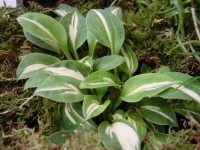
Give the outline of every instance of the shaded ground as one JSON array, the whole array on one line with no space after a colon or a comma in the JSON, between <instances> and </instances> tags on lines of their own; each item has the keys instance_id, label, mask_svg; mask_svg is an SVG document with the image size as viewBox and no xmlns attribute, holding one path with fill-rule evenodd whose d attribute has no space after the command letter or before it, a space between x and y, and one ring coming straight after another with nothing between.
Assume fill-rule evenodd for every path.
<instances>
[{"instance_id":1,"label":"shaded ground","mask_svg":"<svg viewBox=\"0 0 200 150\"><path fill-rule=\"evenodd\" d=\"M16 69L18 65L20 56L30 52L33 45L25 40L21 29L16 20L16 16L30 10L39 12L48 13L50 9L48 8L44 8L36 3L26 4L27 8L25 8L15 11L7 9L0 9L0 27L1 25L0 34L0 129L0 149L29 149L63 149L66 147L73 150L86 149L95 149L97 150L104 149L100 143L99 136L95 133L84 133L81 135L68 135L69 139L67 143L62 145L56 145L50 142L45 135L52 133L56 130L56 123L52 118L51 113L55 105L53 102L36 97L24 104L25 101L31 97L32 91L22 91L24 83L24 81L16 81ZM130 0L118 0L115 4L123 9L127 39L126 41L138 55L140 66L145 65L151 69L155 69L162 65L168 65L174 70L190 74L194 76L200 75L200 64L191 56L182 55L182 49L176 49L176 51L170 51L177 45L176 36L176 30L174 18L166 18L161 12L171 7L169 3L156 0L152 3L142 4L137 3ZM176 133L172 133L174 139L167 142L163 149L175 148L179 150L181 142L181 149L191 149L191 138L196 144L197 150L200 142L198 132L195 133L193 129L190 129L188 124L187 129ZM98 0L60 0L63 2L76 7L80 8L80 11L85 14L90 8L101 8L108 7L112 2L111 0L107 1ZM54 6L59 2L52 2L49 6ZM193 27L188 27L188 31L193 31ZM193 32L191 32L190 38L194 37Z\"/></svg>"}]
</instances>

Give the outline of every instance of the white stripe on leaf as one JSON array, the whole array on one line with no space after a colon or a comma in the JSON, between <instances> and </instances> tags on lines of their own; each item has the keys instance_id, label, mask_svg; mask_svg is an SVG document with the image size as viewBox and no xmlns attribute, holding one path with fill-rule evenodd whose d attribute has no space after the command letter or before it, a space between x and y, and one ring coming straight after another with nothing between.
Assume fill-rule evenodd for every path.
<instances>
[{"instance_id":1,"label":"white stripe on leaf","mask_svg":"<svg viewBox=\"0 0 200 150\"><path fill-rule=\"evenodd\" d=\"M133 64L133 60L129 57L131 57L131 55L129 51L127 51L127 54L124 48L123 47L121 51L124 56L124 57L126 61L127 66L129 71L132 72L134 70L134 66L131 64Z\"/></svg>"},{"instance_id":2,"label":"white stripe on leaf","mask_svg":"<svg viewBox=\"0 0 200 150\"><path fill-rule=\"evenodd\" d=\"M162 87L169 86L173 84L174 84L174 82L168 81L162 81L164 82L159 82L147 84L141 86L130 92L128 95L132 95L139 92L148 91L155 90Z\"/></svg>"},{"instance_id":3,"label":"white stripe on leaf","mask_svg":"<svg viewBox=\"0 0 200 150\"><path fill-rule=\"evenodd\" d=\"M117 8L114 9L110 12L113 14L117 16L118 14L118 10L121 9L117 7Z\"/></svg>"},{"instance_id":4,"label":"white stripe on leaf","mask_svg":"<svg viewBox=\"0 0 200 150\"><path fill-rule=\"evenodd\" d=\"M59 94L81 94L81 92L78 88L71 84L65 84L62 86L58 86L54 87L56 86L45 88L37 89L36 92L39 92L48 91L46 92L51 91L55 91L66 90L68 91L64 91L61 93Z\"/></svg>"},{"instance_id":5,"label":"white stripe on leaf","mask_svg":"<svg viewBox=\"0 0 200 150\"><path fill-rule=\"evenodd\" d=\"M72 16L71 23L69 26L69 33L72 44L73 49L75 50L76 48L76 39L78 31L78 21L79 23L78 13L75 11Z\"/></svg>"},{"instance_id":6,"label":"white stripe on leaf","mask_svg":"<svg viewBox=\"0 0 200 150\"><path fill-rule=\"evenodd\" d=\"M67 117L72 124L77 124L75 120L71 114L71 109L69 105L65 105L65 113Z\"/></svg>"},{"instance_id":7,"label":"white stripe on leaf","mask_svg":"<svg viewBox=\"0 0 200 150\"><path fill-rule=\"evenodd\" d=\"M68 13L67 12L60 9L55 10L56 13L63 17L64 16Z\"/></svg>"},{"instance_id":8,"label":"white stripe on leaf","mask_svg":"<svg viewBox=\"0 0 200 150\"><path fill-rule=\"evenodd\" d=\"M89 118L92 113L97 109L103 106L96 103L91 103L93 104L89 105L86 111L86 115L85 113L86 118Z\"/></svg>"},{"instance_id":9,"label":"white stripe on leaf","mask_svg":"<svg viewBox=\"0 0 200 150\"><path fill-rule=\"evenodd\" d=\"M191 97L195 100L200 103L200 95L196 93L190 89L184 86L178 85L179 84L175 84L170 86L171 87L181 91Z\"/></svg>"},{"instance_id":10,"label":"white stripe on leaf","mask_svg":"<svg viewBox=\"0 0 200 150\"><path fill-rule=\"evenodd\" d=\"M148 105L144 105L146 106L141 106L141 108L149 110L156 113L161 116L162 116L168 120L172 123L174 123L174 122L173 118L172 118L166 114L162 112L162 111L159 107Z\"/></svg>"},{"instance_id":11,"label":"white stripe on leaf","mask_svg":"<svg viewBox=\"0 0 200 150\"><path fill-rule=\"evenodd\" d=\"M46 70L53 73L53 74L57 75L61 75L66 76L80 80L83 80L84 78L84 77L79 71L75 71L67 68L65 67L57 67L59 68L54 67L50 67L45 69Z\"/></svg>"},{"instance_id":12,"label":"white stripe on leaf","mask_svg":"<svg viewBox=\"0 0 200 150\"><path fill-rule=\"evenodd\" d=\"M138 136L138 135L135 130L128 125L122 122L116 122L106 128L105 131L106 134L110 136L110 138L114 140L113 134L115 134L118 141L120 145L123 150L139 150L140 148L140 140Z\"/></svg>"},{"instance_id":13,"label":"white stripe on leaf","mask_svg":"<svg viewBox=\"0 0 200 150\"><path fill-rule=\"evenodd\" d=\"M112 40L110 31L107 23L104 17L99 11L95 10L92 10L95 12L102 22L103 25L106 31L110 45L111 45L111 50L112 48Z\"/></svg>"},{"instance_id":14,"label":"white stripe on leaf","mask_svg":"<svg viewBox=\"0 0 200 150\"><path fill-rule=\"evenodd\" d=\"M24 69L25 70L21 73L21 77L22 76L29 73L33 71L37 71L36 70L48 67L48 65L42 64L32 64L34 65L30 65Z\"/></svg>"},{"instance_id":15,"label":"white stripe on leaf","mask_svg":"<svg viewBox=\"0 0 200 150\"><path fill-rule=\"evenodd\" d=\"M53 36L51 32L48 32L50 31L46 29L43 25L38 22L34 20L28 19L30 18L21 17L19 18L25 20L34 24L39 28L42 30L50 36L52 40L56 42L57 41L55 37Z\"/></svg>"}]
</instances>

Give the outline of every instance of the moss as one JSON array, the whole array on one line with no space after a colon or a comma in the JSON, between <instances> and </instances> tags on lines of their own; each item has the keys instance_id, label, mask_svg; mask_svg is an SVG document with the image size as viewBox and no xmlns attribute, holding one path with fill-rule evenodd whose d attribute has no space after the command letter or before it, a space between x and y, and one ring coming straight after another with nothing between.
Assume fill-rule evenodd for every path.
<instances>
[{"instance_id":1,"label":"moss","mask_svg":"<svg viewBox=\"0 0 200 150\"><path fill-rule=\"evenodd\" d=\"M177 63L184 57L179 53L182 51L178 50L172 52L171 49L175 47L176 45L176 35L173 26L173 20L164 17L164 16L161 12L171 7L168 2L166 1L153 0L152 2L148 1L144 4L139 3L135 3L135 9L133 9L128 11L124 10L125 16L124 14L124 19L126 23L126 33L128 38L127 42L131 45L138 55L142 54L146 54L150 57L152 56L156 56L160 58L161 64L162 65L169 65L172 69L176 69Z\"/></svg>"}]
</instances>

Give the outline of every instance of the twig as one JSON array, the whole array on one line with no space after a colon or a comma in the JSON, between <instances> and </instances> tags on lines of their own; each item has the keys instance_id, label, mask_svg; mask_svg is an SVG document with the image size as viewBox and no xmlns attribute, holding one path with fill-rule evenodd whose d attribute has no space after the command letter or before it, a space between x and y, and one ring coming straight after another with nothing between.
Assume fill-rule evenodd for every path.
<instances>
[{"instance_id":1,"label":"twig","mask_svg":"<svg viewBox=\"0 0 200 150\"><path fill-rule=\"evenodd\" d=\"M199 31L197 19L195 10L194 6L194 2L195 1L191 0L191 11L193 20L194 26L198 39L200 40L200 31ZM200 63L200 59L199 55L194 55L195 59ZM193 48L191 44L190 43L190 48L192 52L196 52L194 48Z\"/></svg>"},{"instance_id":2,"label":"twig","mask_svg":"<svg viewBox=\"0 0 200 150\"><path fill-rule=\"evenodd\" d=\"M200 40L200 32L198 28L197 17L196 19L196 14L194 6L194 2L195 1L191 0L191 11L194 25L195 30L199 40Z\"/></svg>"},{"instance_id":3,"label":"twig","mask_svg":"<svg viewBox=\"0 0 200 150\"><path fill-rule=\"evenodd\" d=\"M114 5L115 4L117 0L115 0L111 3L110 7Z\"/></svg>"},{"instance_id":4,"label":"twig","mask_svg":"<svg viewBox=\"0 0 200 150\"><path fill-rule=\"evenodd\" d=\"M22 109L22 107L28 103L33 97L33 96L30 97L25 99L27 100L18 107L20 109Z\"/></svg>"},{"instance_id":5,"label":"twig","mask_svg":"<svg viewBox=\"0 0 200 150\"><path fill-rule=\"evenodd\" d=\"M26 101L22 103L19 107L15 107L11 109L8 109L2 112L0 112L0 115L6 114L16 109L22 109L22 107L28 103L33 97L34 96L30 96L32 97L26 98L25 97Z\"/></svg>"}]
</instances>

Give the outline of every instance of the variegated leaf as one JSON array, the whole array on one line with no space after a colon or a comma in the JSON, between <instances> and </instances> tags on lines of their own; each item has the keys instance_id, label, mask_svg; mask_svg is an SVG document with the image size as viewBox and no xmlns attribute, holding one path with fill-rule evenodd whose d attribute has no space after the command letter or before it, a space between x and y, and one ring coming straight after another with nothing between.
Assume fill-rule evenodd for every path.
<instances>
[{"instance_id":1,"label":"variegated leaf","mask_svg":"<svg viewBox=\"0 0 200 150\"><path fill-rule=\"evenodd\" d=\"M147 127L145 123L138 114L132 112L132 111L128 111L130 112L127 112L127 119L135 128L137 132L140 137L141 141L143 140L147 132Z\"/></svg>"},{"instance_id":2,"label":"variegated leaf","mask_svg":"<svg viewBox=\"0 0 200 150\"><path fill-rule=\"evenodd\" d=\"M82 81L80 87L82 89L86 89L99 88L113 86L120 86L121 83L119 79L117 78L119 77L114 76L112 73L104 71L98 71L96 72L95 72L91 74Z\"/></svg>"},{"instance_id":3,"label":"variegated leaf","mask_svg":"<svg viewBox=\"0 0 200 150\"><path fill-rule=\"evenodd\" d=\"M57 47L57 43L52 42L47 40L40 39L39 37L34 36L29 33L25 31L24 30L24 34L27 40L36 45L40 47L46 49L44 50L49 50L53 52L60 53L60 49Z\"/></svg>"},{"instance_id":4,"label":"variegated leaf","mask_svg":"<svg viewBox=\"0 0 200 150\"><path fill-rule=\"evenodd\" d=\"M90 119L97 116L103 112L104 112L105 109L109 106L110 102L110 100L106 100L103 104L101 101L98 96L92 95L87 95L89 96L85 96L83 103L83 108L82 106L84 116L86 120Z\"/></svg>"},{"instance_id":5,"label":"variegated leaf","mask_svg":"<svg viewBox=\"0 0 200 150\"><path fill-rule=\"evenodd\" d=\"M21 26L23 27L24 31L29 33L31 35L28 35L33 37L29 38L30 39L34 37L35 37L40 40L41 40L49 46L51 47L51 50L53 50L58 53L60 53L60 50L62 50L66 56L69 56L69 52L67 50L67 46L66 42L67 40L67 36L65 31L62 25L60 24L54 19L46 15L38 13L36 13L30 12L32 13L27 13L17 18L18 21ZM37 44L40 46L42 45Z\"/></svg>"},{"instance_id":6,"label":"variegated leaf","mask_svg":"<svg viewBox=\"0 0 200 150\"><path fill-rule=\"evenodd\" d=\"M58 16L63 17L68 14L74 11L76 11L78 10L74 7L72 7L66 4L60 4L56 10L54 11Z\"/></svg>"},{"instance_id":7,"label":"variegated leaf","mask_svg":"<svg viewBox=\"0 0 200 150\"><path fill-rule=\"evenodd\" d=\"M84 80L84 76L78 71L76 71L69 69L65 67L49 67L44 70L50 72L50 74L58 75L63 76L65 76L79 80Z\"/></svg>"},{"instance_id":8,"label":"variegated leaf","mask_svg":"<svg viewBox=\"0 0 200 150\"><path fill-rule=\"evenodd\" d=\"M130 78L133 74L134 74L138 67L138 62L137 58L135 54L131 48L128 46L126 45L122 47L121 52L124 57L126 61L126 63L124 63L121 67L122 70L129 75Z\"/></svg>"},{"instance_id":9,"label":"variegated leaf","mask_svg":"<svg viewBox=\"0 0 200 150\"><path fill-rule=\"evenodd\" d=\"M177 84L170 86L171 88L159 94L162 98L169 99L177 99L192 100L192 99L200 103L200 82L199 82L193 78L193 77L186 74L181 73L177 72L166 72L164 74L177 81Z\"/></svg>"},{"instance_id":10,"label":"variegated leaf","mask_svg":"<svg viewBox=\"0 0 200 150\"><path fill-rule=\"evenodd\" d=\"M120 7L112 6L110 7L109 7L105 9L104 10L109 12L113 14L121 19L122 19L122 9Z\"/></svg>"},{"instance_id":11,"label":"variegated leaf","mask_svg":"<svg viewBox=\"0 0 200 150\"><path fill-rule=\"evenodd\" d=\"M176 83L174 80L167 76L163 74L152 73L149 73L145 74L137 75L131 78L125 83L123 89L122 87L121 97L124 101L129 102L136 102L141 100L145 97L149 97L149 98L157 95L163 91L174 85L176 85Z\"/></svg>"},{"instance_id":12,"label":"variegated leaf","mask_svg":"<svg viewBox=\"0 0 200 150\"><path fill-rule=\"evenodd\" d=\"M105 121L102 123L100 125L98 129L99 134L105 147L107 148L111 148L127 150L140 150L140 138L134 127L128 122L124 120L116 120L111 124L108 123L110 122Z\"/></svg>"},{"instance_id":13,"label":"variegated leaf","mask_svg":"<svg viewBox=\"0 0 200 150\"><path fill-rule=\"evenodd\" d=\"M164 100L162 99L152 98L150 99L146 99L142 101L141 101L139 110L142 115L144 119L148 120L150 122L160 125L166 125L177 126L177 121L175 113L170 105Z\"/></svg>"},{"instance_id":14,"label":"variegated leaf","mask_svg":"<svg viewBox=\"0 0 200 150\"><path fill-rule=\"evenodd\" d=\"M22 79L29 78L31 74L38 70L44 69L45 68L52 64L53 64L59 61L59 59L50 55L39 53L33 53L29 54L23 57L17 69L17 75L18 79Z\"/></svg>"},{"instance_id":15,"label":"variegated leaf","mask_svg":"<svg viewBox=\"0 0 200 150\"><path fill-rule=\"evenodd\" d=\"M58 75L54 75L49 77L41 83L42 84L38 86L34 94L35 95L43 97L56 101L60 102L64 102L69 103L82 101L84 99L84 95L82 90L79 89L79 87L80 81L75 79L64 76Z\"/></svg>"},{"instance_id":16,"label":"variegated leaf","mask_svg":"<svg viewBox=\"0 0 200 150\"><path fill-rule=\"evenodd\" d=\"M87 31L85 19L81 14L76 11L72 12L74 13L70 13L66 15L62 18L60 22L63 26L65 29L67 33L68 39L68 46L71 51L78 60L77 52L76 52L79 47L86 41L87 33Z\"/></svg>"},{"instance_id":17,"label":"variegated leaf","mask_svg":"<svg viewBox=\"0 0 200 150\"><path fill-rule=\"evenodd\" d=\"M83 131L87 131L96 130L96 124L90 120L86 121L83 116L82 111L82 109L80 103L69 103L64 105L62 104L59 109L60 113L60 123L62 128L66 130L73 130L73 132Z\"/></svg>"},{"instance_id":18,"label":"variegated leaf","mask_svg":"<svg viewBox=\"0 0 200 150\"><path fill-rule=\"evenodd\" d=\"M112 116L113 120L126 119L126 114L123 110L119 109L116 111L115 112Z\"/></svg>"},{"instance_id":19,"label":"variegated leaf","mask_svg":"<svg viewBox=\"0 0 200 150\"><path fill-rule=\"evenodd\" d=\"M68 77L79 80L83 80L89 73L90 72L90 68L89 68L83 64L79 62L72 60L63 60L65 61L60 61L54 64L53 64L42 70L36 71L33 73L31 75L29 79L26 83L24 89L35 87L37 87L47 78L51 75L60 75Z\"/></svg>"},{"instance_id":20,"label":"variegated leaf","mask_svg":"<svg viewBox=\"0 0 200 150\"><path fill-rule=\"evenodd\" d=\"M87 27L89 34L90 34L98 40L98 42L105 46L110 48L112 54L119 54L121 48L124 41L125 35L123 24L121 22L119 18L111 13L106 12L108 11L98 9L94 9L90 11L89 11L86 17L86 21Z\"/></svg>"},{"instance_id":21,"label":"variegated leaf","mask_svg":"<svg viewBox=\"0 0 200 150\"><path fill-rule=\"evenodd\" d=\"M175 103L173 109L178 113L182 115L183 115L190 120L190 119L194 119L198 121L199 123L200 121L200 105L198 103L194 102L187 102L183 101L183 102L176 104Z\"/></svg>"},{"instance_id":22,"label":"variegated leaf","mask_svg":"<svg viewBox=\"0 0 200 150\"><path fill-rule=\"evenodd\" d=\"M85 65L91 69L92 71L93 69L93 61L92 57L88 56L85 57L78 61L81 63Z\"/></svg>"},{"instance_id":23,"label":"variegated leaf","mask_svg":"<svg viewBox=\"0 0 200 150\"><path fill-rule=\"evenodd\" d=\"M108 55L110 56L105 56L97 60L95 64L94 62L94 70L98 70L105 71L111 70L117 67L123 63L124 61L125 63L125 61L124 57L117 55Z\"/></svg>"},{"instance_id":24,"label":"variegated leaf","mask_svg":"<svg viewBox=\"0 0 200 150\"><path fill-rule=\"evenodd\" d=\"M95 40L95 36L94 38L88 31L87 37L87 41L89 49L89 56L92 57L94 56L95 49L97 45L98 41L96 38Z\"/></svg>"}]
</instances>

